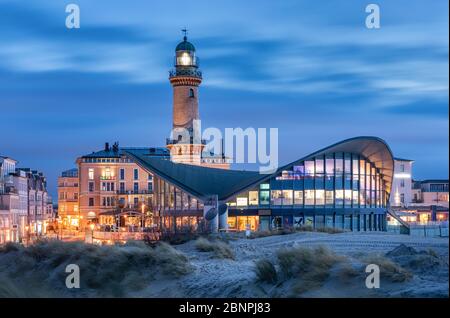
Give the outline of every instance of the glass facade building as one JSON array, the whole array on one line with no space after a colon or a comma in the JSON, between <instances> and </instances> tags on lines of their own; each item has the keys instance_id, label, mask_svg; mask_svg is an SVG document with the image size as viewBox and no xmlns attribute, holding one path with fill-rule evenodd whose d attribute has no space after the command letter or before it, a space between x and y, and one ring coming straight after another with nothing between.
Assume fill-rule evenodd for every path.
<instances>
[{"instance_id":1,"label":"glass facade building","mask_svg":"<svg viewBox=\"0 0 450 318\"><path fill-rule=\"evenodd\" d=\"M295 226L310 225L314 227L337 227L349 230L384 230L385 226L383 219L383 215L386 208L388 194L380 172L373 163L366 158L358 154L343 152L336 152L318 156L296 163L289 168L278 173L248 191L241 193L227 202L231 215L252 214L251 210L256 210L256 216L259 209L270 209L272 218L264 223L270 227L279 226ZM270 229L266 225L264 229Z\"/></svg>"},{"instance_id":2,"label":"glass facade building","mask_svg":"<svg viewBox=\"0 0 450 318\"><path fill-rule=\"evenodd\" d=\"M153 193L151 210L163 228L170 230L197 229L206 222L203 216L222 205L227 204L226 226L219 228L233 231L250 230L267 230L285 227L303 227L322 228L331 227L349 231L386 231L386 217L393 175L393 156L387 144L380 139L373 137L357 137L333 145L278 169L275 173L268 175L251 172L204 168L204 167L173 163L165 159L148 158L141 152L128 152L128 157L153 176ZM211 198L216 198L215 205L211 203Z\"/></svg>"}]
</instances>

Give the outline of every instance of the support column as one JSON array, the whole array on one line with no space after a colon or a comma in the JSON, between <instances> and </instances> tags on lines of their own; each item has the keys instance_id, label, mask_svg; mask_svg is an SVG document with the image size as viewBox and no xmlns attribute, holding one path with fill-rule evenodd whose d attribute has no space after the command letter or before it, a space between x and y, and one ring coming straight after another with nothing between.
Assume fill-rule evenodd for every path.
<instances>
[{"instance_id":1,"label":"support column","mask_svg":"<svg viewBox=\"0 0 450 318\"><path fill-rule=\"evenodd\" d=\"M219 231L223 231L224 232L228 231L228 205L224 203L221 203L219 206L218 210L219 218Z\"/></svg>"},{"instance_id":2,"label":"support column","mask_svg":"<svg viewBox=\"0 0 450 318\"><path fill-rule=\"evenodd\" d=\"M218 199L217 195L216 195L209 197L204 203L204 210L203 214L207 231L213 233L217 233L219 229L218 203Z\"/></svg>"}]
</instances>

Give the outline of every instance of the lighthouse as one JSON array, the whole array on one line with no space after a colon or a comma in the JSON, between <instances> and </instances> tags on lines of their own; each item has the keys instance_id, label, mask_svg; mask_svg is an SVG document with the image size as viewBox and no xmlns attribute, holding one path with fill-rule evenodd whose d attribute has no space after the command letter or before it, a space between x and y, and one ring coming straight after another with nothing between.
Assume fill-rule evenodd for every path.
<instances>
[{"instance_id":1,"label":"lighthouse","mask_svg":"<svg viewBox=\"0 0 450 318\"><path fill-rule=\"evenodd\" d=\"M176 46L175 51L174 68L170 71L169 79L173 89L173 124L171 137L167 141L167 146L170 151L172 162L200 165L204 143L201 139L201 134L199 122L200 117L198 103L199 87L202 81L202 74L199 69L199 65L194 45L187 40L187 30L183 29L184 36L182 41Z\"/></svg>"}]
</instances>

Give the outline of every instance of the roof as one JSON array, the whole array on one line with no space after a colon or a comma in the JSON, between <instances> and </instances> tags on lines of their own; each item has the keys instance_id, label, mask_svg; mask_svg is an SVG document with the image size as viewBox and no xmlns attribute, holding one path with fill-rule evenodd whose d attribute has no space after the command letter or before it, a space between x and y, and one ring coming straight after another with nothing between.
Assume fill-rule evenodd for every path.
<instances>
[{"instance_id":1,"label":"roof","mask_svg":"<svg viewBox=\"0 0 450 318\"><path fill-rule=\"evenodd\" d=\"M199 198L206 198L212 195L217 195L219 200L225 200L262 182L276 175L282 171L288 169L302 161L318 156L333 152L347 152L358 153L370 160L379 169L383 176L388 193L390 193L392 181L394 165L392 153L389 147L383 140L376 137L368 137L364 136L349 139L342 141L320 150L309 155L277 169L273 174L261 174L255 171L246 171L228 170L191 165L176 163L156 157L150 157L141 150L135 149L131 149L123 151L144 169L153 173L185 191Z\"/></svg>"},{"instance_id":2,"label":"roof","mask_svg":"<svg viewBox=\"0 0 450 318\"><path fill-rule=\"evenodd\" d=\"M164 160L160 158L147 156L140 151L136 150L127 150L126 154L132 158L135 162L143 168L150 171L185 191L199 198L205 199L212 195L217 195L219 200L224 200L231 196L267 177L267 175L262 175L258 172L250 171L245 171L229 170L205 167L179 163L175 163L169 160Z\"/></svg>"},{"instance_id":3,"label":"roof","mask_svg":"<svg viewBox=\"0 0 450 318\"><path fill-rule=\"evenodd\" d=\"M61 176L63 177L67 177L71 178L69 177L75 178L73 177L78 177L78 168L72 168L74 169L70 169L62 172Z\"/></svg>"},{"instance_id":4,"label":"roof","mask_svg":"<svg viewBox=\"0 0 450 318\"><path fill-rule=\"evenodd\" d=\"M447 179L426 179L428 180L417 181L420 182L421 184L428 183L449 183L449 180Z\"/></svg>"},{"instance_id":5,"label":"roof","mask_svg":"<svg viewBox=\"0 0 450 318\"><path fill-rule=\"evenodd\" d=\"M83 156L80 158L119 158L125 155L125 151L132 151L134 150L145 153L149 155L160 156L170 156L170 153L168 149L164 147L122 147L115 151L111 148L108 150L103 150L95 152Z\"/></svg>"},{"instance_id":6,"label":"roof","mask_svg":"<svg viewBox=\"0 0 450 318\"><path fill-rule=\"evenodd\" d=\"M414 162L414 160L401 158L395 157L394 156L394 160L397 161L403 161L410 162Z\"/></svg>"},{"instance_id":7,"label":"roof","mask_svg":"<svg viewBox=\"0 0 450 318\"><path fill-rule=\"evenodd\" d=\"M311 154L279 169L277 173L281 170L285 170L302 161L310 159L314 157L334 152L349 152L359 154L363 156L373 163L378 170L383 174L383 179L386 184L386 189L389 194L391 190L394 167L394 158L391 150L385 141L377 137L369 136L360 136L341 141Z\"/></svg>"},{"instance_id":8,"label":"roof","mask_svg":"<svg viewBox=\"0 0 450 318\"><path fill-rule=\"evenodd\" d=\"M184 37L184 40L177 45L175 51L188 51L195 52L195 48L193 44L189 42L188 42L186 37Z\"/></svg>"}]
</instances>

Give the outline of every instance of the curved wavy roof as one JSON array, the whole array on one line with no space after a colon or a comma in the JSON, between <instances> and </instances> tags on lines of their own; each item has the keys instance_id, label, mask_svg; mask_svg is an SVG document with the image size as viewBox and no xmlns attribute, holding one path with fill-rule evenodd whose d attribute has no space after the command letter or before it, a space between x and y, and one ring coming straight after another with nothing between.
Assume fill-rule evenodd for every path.
<instances>
[{"instance_id":1,"label":"curved wavy roof","mask_svg":"<svg viewBox=\"0 0 450 318\"><path fill-rule=\"evenodd\" d=\"M270 178L300 162L323 154L334 152L349 152L359 154L370 160L380 171L386 184L386 190L390 193L393 175L394 163L392 152L386 142L379 138L367 136L362 136L349 139L339 142L308 155L300 159L279 168L272 174L265 175L258 172L219 169L176 163L166 159L150 157L144 152L138 149L132 149L124 150L125 154L129 156L139 165L144 169L153 173L189 193L199 198L205 199L213 195L217 195L219 200L226 200Z\"/></svg>"}]
</instances>

